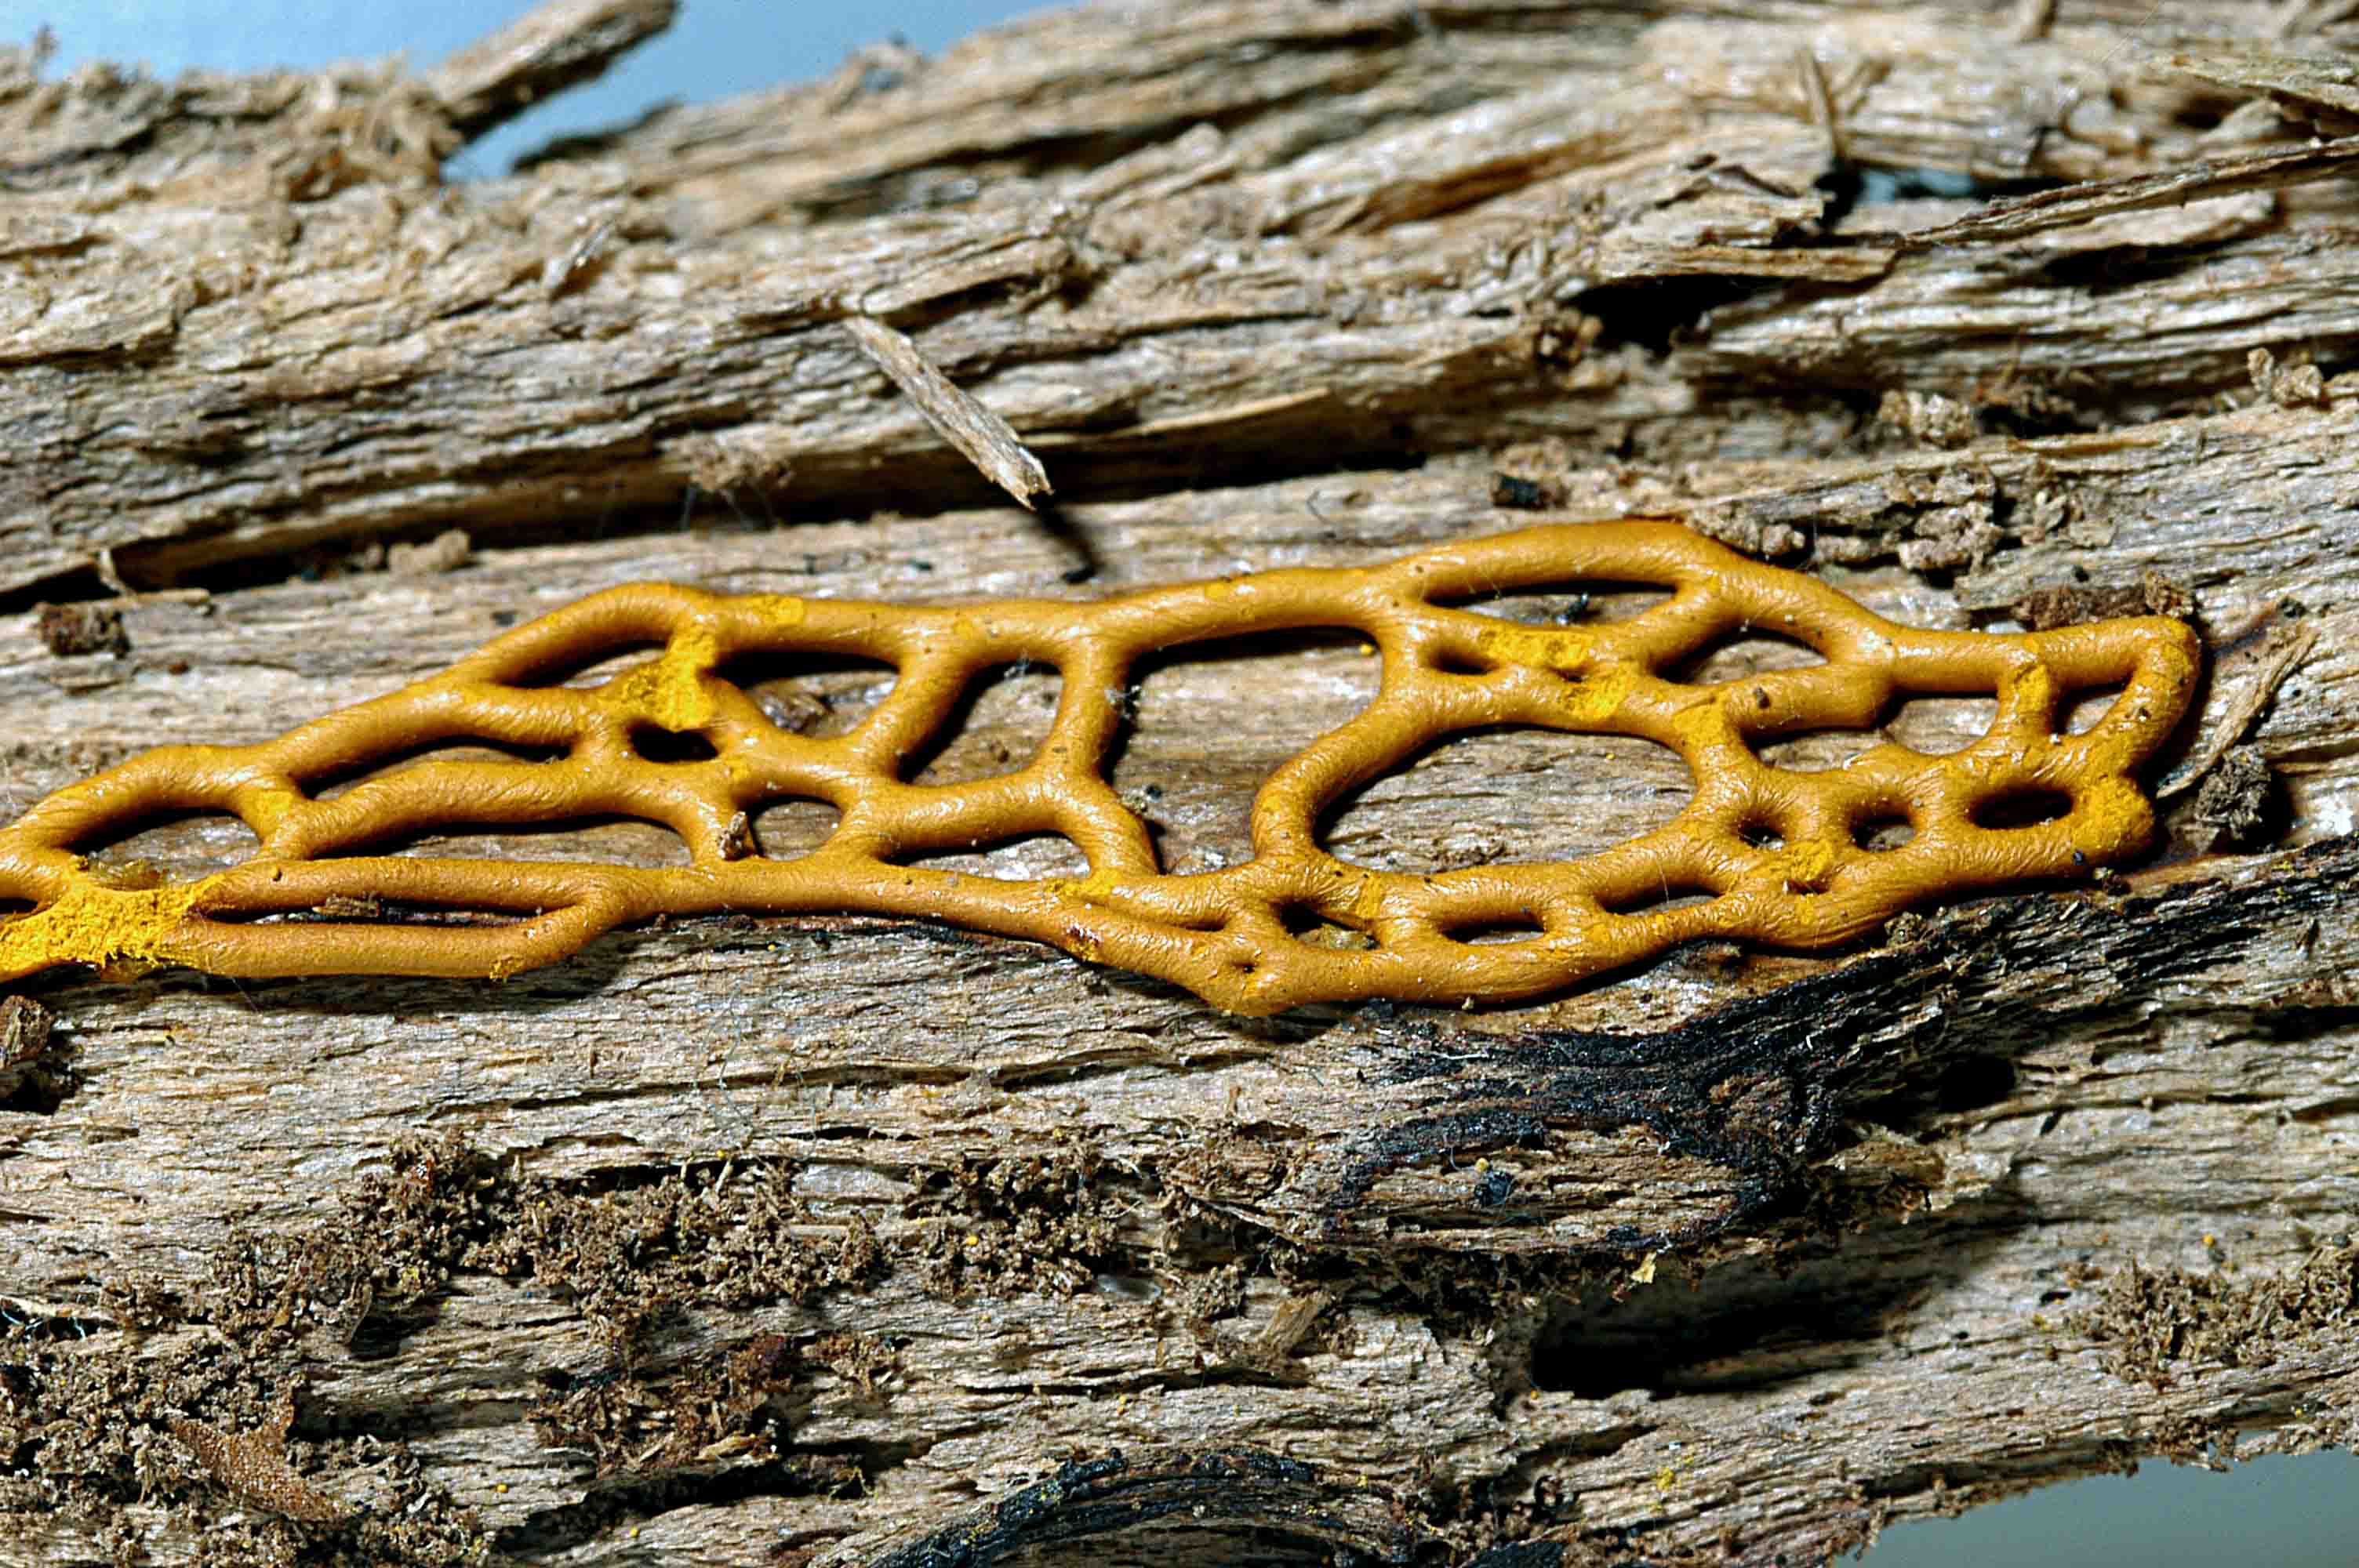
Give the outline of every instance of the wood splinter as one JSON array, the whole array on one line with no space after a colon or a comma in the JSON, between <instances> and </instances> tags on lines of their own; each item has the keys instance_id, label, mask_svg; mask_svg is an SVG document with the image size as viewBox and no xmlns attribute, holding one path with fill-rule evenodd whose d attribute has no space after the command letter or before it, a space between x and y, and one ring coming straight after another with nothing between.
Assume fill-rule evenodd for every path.
<instances>
[{"instance_id":1,"label":"wood splinter","mask_svg":"<svg viewBox=\"0 0 2359 1568\"><path fill-rule=\"evenodd\" d=\"M933 609L639 585L601 592L502 636L441 675L248 747L165 746L49 797L0 834L0 898L29 906L0 925L0 980L71 961L120 969L172 962L237 978L370 973L501 979L567 957L616 925L664 915L855 912L951 920L1170 980L1239 1013L1373 998L1493 1004L1534 997L1702 936L1820 948L1859 936L1913 903L2117 862L2148 842L2154 809L2133 778L2188 707L2199 648L2184 623L2148 616L2010 634L1913 630L1881 619L1816 579L1748 560L1663 519L1551 525L1425 551L1370 568L1285 569L1081 603L1016 600ZM1133 665L1152 651L1219 638L1319 628L1358 632L1383 654L1382 687L1367 708L1276 768L1252 803L1253 859L1197 875L1163 871L1147 829L1103 777ZM1343 862L1321 846L1317 823L1332 804L1451 734L1505 725L1645 737L1680 752L1696 779L1692 803L1658 830L1582 860L1401 874ZM940 787L903 779L979 676L1020 660L1057 666L1064 695L1040 752L1002 776ZM372 853L454 827L565 823L617 814L669 827L690 846L690 864L671 869ZM787 654L864 656L897 667L891 694L849 734L816 739L781 730L728 675L733 660ZM1756 743L1810 730L1866 730L1906 695L1993 694L1997 717L1979 741L1944 757L1879 743L1840 770L1805 773L1763 762ZM192 881L126 888L85 856L160 816L234 813L261 841L247 861ZM1526 625L1456 606L1484 596L1587 583L1655 583L1672 595L1631 620L1560 628ZM1041 834L1063 835L1088 857L1087 876L1009 881L899 861ZM1801 640L1824 662L1708 685L1673 678L1708 647L1753 627ZM818 850L787 860L761 856L744 825L765 806L792 796L830 803L841 822ZM317 919L314 912L390 903L510 915L506 924L462 926ZM550 752L550 761L405 760L419 748L474 743ZM589 690L557 684L613 653L655 643L661 653ZM2120 687L2093 729L2060 733L2073 695ZM1361 932L1369 945L1339 949L1296 934L1310 921ZM1913 836L1879 849L1876 828L1906 821ZM1463 940L1505 925L1530 933L1516 941ZM648 748L653 731L700 741Z\"/></svg>"}]
</instances>

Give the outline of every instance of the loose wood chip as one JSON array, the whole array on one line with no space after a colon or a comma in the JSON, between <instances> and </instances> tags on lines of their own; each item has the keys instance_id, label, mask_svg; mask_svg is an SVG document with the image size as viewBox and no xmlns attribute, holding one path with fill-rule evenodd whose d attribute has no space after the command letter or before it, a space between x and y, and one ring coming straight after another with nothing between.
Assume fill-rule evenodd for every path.
<instances>
[{"instance_id":1,"label":"loose wood chip","mask_svg":"<svg viewBox=\"0 0 2359 1568\"><path fill-rule=\"evenodd\" d=\"M2283 109L2301 118L2318 121L2321 129L2359 130L2359 67L2326 56L2295 54L2223 41L2175 51L2167 60L2170 69L2220 86L2262 93Z\"/></svg>"},{"instance_id":2,"label":"loose wood chip","mask_svg":"<svg viewBox=\"0 0 2359 1568\"><path fill-rule=\"evenodd\" d=\"M348 1508L296 1473L287 1455L287 1438L294 1415L293 1396L283 1393L263 1424L247 1432L230 1433L184 1417L168 1422L169 1432L192 1451L201 1464L243 1502L286 1518L316 1523L333 1523L347 1518Z\"/></svg>"},{"instance_id":3,"label":"loose wood chip","mask_svg":"<svg viewBox=\"0 0 2359 1568\"><path fill-rule=\"evenodd\" d=\"M2289 151L2272 151L2242 157L2064 187L1993 201L1984 211L1951 223L1902 236L1897 243L1909 250L2013 239L2119 213L2180 205L2198 200L2250 190L2281 189L2344 176L2359 167L2359 136L2349 136Z\"/></svg>"},{"instance_id":4,"label":"loose wood chip","mask_svg":"<svg viewBox=\"0 0 2359 1568\"><path fill-rule=\"evenodd\" d=\"M567 87L596 78L630 49L669 28L677 12L676 0L549 0L504 28L451 55L424 76L425 84L448 110L451 127L472 139Z\"/></svg>"},{"instance_id":5,"label":"loose wood chip","mask_svg":"<svg viewBox=\"0 0 2359 1568\"><path fill-rule=\"evenodd\" d=\"M928 360L907 335L871 317L850 317L842 323L863 352L916 404L932 427L1002 489L1028 510L1052 492L1043 466L1006 421L953 384Z\"/></svg>"},{"instance_id":6,"label":"loose wood chip","mask_svg":"<svg viewBox=\"0 0 2359 1568\"><path fill-rule=\"evenodd\" d=\"M2201 782L2245 735L2284 680L2307 659L2319 642L2319 633L2311 622L2285 621L2275 609L2260 626L2232 641L2215 666L2214 681L2234 694L2206 723L2196 749L2158 785L2158 799L2172 799Z\"/></svg>"}]
</instances>

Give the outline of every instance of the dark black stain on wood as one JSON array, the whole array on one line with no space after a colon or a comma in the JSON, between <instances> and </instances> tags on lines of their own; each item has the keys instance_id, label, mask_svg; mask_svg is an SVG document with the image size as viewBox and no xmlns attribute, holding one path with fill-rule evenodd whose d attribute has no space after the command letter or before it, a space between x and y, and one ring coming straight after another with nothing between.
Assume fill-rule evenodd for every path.
<instances>
[{"instance_id":1,"label":"dark black stain on wood","mask_svg":"<svg viewBox=\"0 0 2359 1568\"><path fill-rule=\"evenodd\" d=\"M2359 837L2341 837L2277 857L2266 876L2177 881L2147 892L2115 895L2104 890L2006 897L1913 921L1907 939L1791 985L1725 1003L1665 1030L1642 1034L1574 1030L1497 1033L1380 1012L1380 1036L1394 1052L1394 1081L1422 1091L1416 1112L1366 1135L1324 1206L1338 1238L1353 1229L1375 1184L1397 1170L1426 1163L1471 1167L1491 1151L1540 1147L1553 1131L1645 1129L1666 1155L1701 1161L1731 1173L1728 1199L1718 1216L1669 1230L1601 1226L1567 1240L1568 1252L1630 1252L1681 1248L1792 1213L1806 1192L1809 1169L1844 1143L1849 1121L1879 1122L1905 1134L1921 1116L2006 1098L2017 1054L2062 1031L2160 1008L2173 981L2228 963L2259 963L2269 942L2297 942L2307 923L2347 910L2359 879ZM1491 1223L1512 1227L1521 1217L1501 1203Z\"/></svg>"}]
</instances>

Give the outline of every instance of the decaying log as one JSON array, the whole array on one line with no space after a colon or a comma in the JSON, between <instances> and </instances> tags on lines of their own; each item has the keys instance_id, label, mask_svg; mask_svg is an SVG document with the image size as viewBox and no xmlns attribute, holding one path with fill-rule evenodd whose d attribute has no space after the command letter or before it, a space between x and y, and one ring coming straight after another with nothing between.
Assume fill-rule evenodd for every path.
<instances>
[{"instance_id":1,"label":"decaying log","mask_svg":"<svg viewBox=\"0 0 2359 1568\"><path fill-rule=\"evenodd\" d=\"M158 81L0 62L0 809L162 741L245 742L434 672L519 619L630 579L868 599L1071 598L1274 566L1358 564L1549 515L1671 514L1919 625L2038 625L2127 611L2191 617L2210 650L2201 703L2155 773L2166 838L2126 873L1919 912L1832 957L1705 945L1538 1005L1467 1013L1370 1003L1253 1020L1034 945L875 918L721 918L624 932L507 983L62 975L0 1003L0 1565L257 1562L918 1564L1006 1563L1805 1563L1884 1528L2156 1454L2199 1461L2351 1443L2359 1416L2359 599L2352 94L2346 56L2272 5L1706 9L1264 0L1089 7L1011 25L934 60L880 48L821 83L657 116L473 186L439 180L459 141L664 24L669 7L576 0L436 68ZM1115 783L1175 869L1242 860L1255 784L1375 689L1359 650L1310 635L1186 651L1139 669ZM1678 758L1622 737L1464 734L1364 790L1325 825L1334 853L1387 870L1573 857L1664 822L1688 797ZM1013 668L984 687L928 777L984 776L1039 744L1057 676ZM827 733L875 704L893 672L848 663L788 670L762 689L778 722ZM611 820L559 835L452 834L435 852L677 860L669 833ZM245 855L242 827L200 817L94 849L178 879ZM1908 702L1883 735L1937 752L1978 733L1987 702ZM1527 620L1627 612L1614 586L1491 605ZM1036 839L958 862L1003 877L1082 869ZM806 804L753 825L770 855L815 846L831 822ZM1880 737L1817 733L1770 748L1784 766L1831 768ZM1765 633L1709 656L1731 675L1805 656Z\"/></svg>"}]
</instances>

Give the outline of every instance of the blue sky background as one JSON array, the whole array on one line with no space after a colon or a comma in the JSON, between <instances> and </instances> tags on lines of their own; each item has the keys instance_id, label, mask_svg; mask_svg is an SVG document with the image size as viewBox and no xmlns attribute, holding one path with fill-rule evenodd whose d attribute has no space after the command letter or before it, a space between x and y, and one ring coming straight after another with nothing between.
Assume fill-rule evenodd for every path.
<instances>
[{"instance_id":1,"label":"blue sky background","mask_svg":"<svg viewBox=\"0 0 2359 1568\"><path fill-rule=\"evenodd\" d=\"M1899 1526L1868 1557L1869 1568L1951 1568L1968 1563L2016 1568L2351 1568L2359 1562L2359 1462L2343 1453L2256 1462L2222 1476L2151 1462L2135 1477L2096 1477L1947 1520ZM503 173L517 155L553 136L626 122L660 101L702 102L826 73L854 49L894 34L929 53L977 28L1043 7L1032 0L897 0L887 7L829 0L687 0L671 31L637 49L603 78L556 97L474 145L452 167L458 176ZM238 70L406 52L424 66L527 9L523 0L411 0L381 10L301 0L0 0L0 38L24 42L45 22L59 42L53 74L92 59L142 63L165 75L193 65Z\"/></svg>"},{"instance_id":2,"label":"blue sky background","mask_svg":"<svg viewBox=\"0 0 2359 1568\"><path fill-rule=\"evenodd\" d=\"M635 50L603 77L553 98L471 146L453 166L462 176L504 172L517 155L553 136L626 121L663 100L706 101L825 73L858 48L895 34L929 53L982 27L1044 7L1035 0L900 0L887 5L854 5L843 0L686 0L671 30ZM89 59L143 62L165 75L190 66L246 70L407 52L413 64L427 65L530 8L527 0L410 0L379 8L319 0L0 0L0 36L24 42L45 21L59 41L53 73Z\"/></svg>"}]
</instances>

